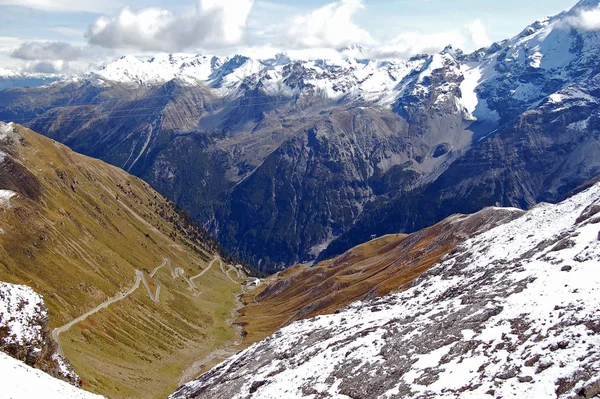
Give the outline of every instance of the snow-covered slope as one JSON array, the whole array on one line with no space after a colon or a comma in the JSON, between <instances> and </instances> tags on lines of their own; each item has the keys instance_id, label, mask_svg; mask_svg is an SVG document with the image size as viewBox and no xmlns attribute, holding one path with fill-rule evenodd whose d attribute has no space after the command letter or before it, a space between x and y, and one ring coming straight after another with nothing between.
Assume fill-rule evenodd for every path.
<instances>
[{"instance_id":1,"label":"snow-covered slope","mask_svg":"<svg viewBox=\"0 0 600 399\"><path fill-rule=\"evenodd\" d=\"M48 310L41 296L29 287L0 282L0 353L4 352L12 356L46 372L76 385L80 385L80 380L69 363L58 354L55 345L50 336L50 331L48 327Z\"/></svg>"},{"instance_id":2,"label":"snow-covered slope","mask_svg":"<svg viewBox=\"0 0 600 399\"><path fill-rule=\"evenodd\" d=\"M480 398L484 397L523 398L550 398L593 397L600 392L600 323L600 183L558 205L540 205L514 221L474 237L456 249L441 263L422 276L405 292L368 302L358 302L336 314L294 323L266 340L238 354L198 379L180 388L170 398L308 398L325 397L348 398Z\"/></svg>"},{"instance_id":3,"label":"snow-covered slope","mask_svg":"<svg viewBox=\"0 0 600 399\"><path fill-rule=\"evenodd\" d=\"M3 339L5 344L13 343L20 346L29 346L34 347L37 352L42 344L43 338L42 333L43 325L43 320L48 318L47 310L44 305L42 297L30 288L22 285L16 285L0 282L0 328L8 332Z\"/></svg>"},{"instance_id":4,"label":"snow-covered slope","mask_svg":"<svg viewBox=\"0 0 600 399\"><path fill-rule=\"evenodd\" d=\"M509 118L529 108L535 107L556 93L568 90L573 94L573 86L580 86L584 89L578 97L588 97L587 91L595 88L597 83L593 76L597 73L594 66L598 56L598 45L600 41L600 34L597 29L589 29L580 22L589 13L598 13L598 1L581 1L568 12L540 20L530 25L514 38L497 44L466 57L465 63L477 71L480 78L475 90L479 98L473 114L480 119L489 116L490 108L502 117Z\"/></svg>"},{"instance_id":5,"label":"snow-covered slope","mask_svg":"<svg viewBox=\"0 0 600 399\"><path fill-rule=\"evenodd\" d=\"M239 55L223 58L213 56L161 54L146 60L132 56L123 57L88 75L86 79L105 84L123 83L150 87L164 84L175 79L187 85L203 84L212 88L215 94L222 97L230 95L239 96L244 94L240 91L258 89L268 96L288 96L304 94L312 94L334 99L338 99L348 95L353 99L391 104L396 96L396 86L410 72L423 63L423 59L408 61L386 62L380 61L358 61L351 58L331 60L292 60L283 54L271 59L254 59Z\"/></svg>"},{"instance_id":6,"label":"snow-covered slope","mask_svg":"<svg viewBox=\"0 0 600 399\"><path fill-rule=\"evenodd\" d=\"M65 382L54 378L47 374L39 370L33 368L20 361L0 352L0 374L2 377L2 383L0 389L0 398L13 399L29 399L34 398L57 399L99 399L104 397L84 391Z\"/></svg>"},{"instance_id":7,"label":"snow-covered slope","mask_svg":"<svg viewBox=\"0 0 600 399\"><path fill-rule=\"evenodd\" d=\"M159 54L149 59L144 59L133 56L125 56L107 65L100 70L90 75L107 81L146 86L160 85L177 78L192 84L208 80L217 67L221 66L223 62L220 58L197 55L175 54Z\"/></svg>"}]
</instances>

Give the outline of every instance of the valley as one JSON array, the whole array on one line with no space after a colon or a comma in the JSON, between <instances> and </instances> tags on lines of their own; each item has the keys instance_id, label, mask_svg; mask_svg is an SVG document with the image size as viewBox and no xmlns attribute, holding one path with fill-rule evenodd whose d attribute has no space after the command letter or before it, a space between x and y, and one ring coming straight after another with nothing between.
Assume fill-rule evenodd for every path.
<instances>
[{"instance_id":1,"label":"valley","mask_svg":"<svg viewBox=\"0 0 600 399\"><path fill-rule=\"evenodd\" d=\"M184 368L236 337L237 331L227 322L241 288L215 265L228 257L200 227L189 223L176 207L153 191L146 183L102 162L73 153L65 147L17 125L2 125L3 135L0 145L3 156L2 186L14 193L9 206L3 206L0 216L0 280L29 286L42 295L49 309L50 327L60 341L61 351L70 360L83 382L83 387L113 398L148 397L147 388L156 397L164 397L177 386Z\"/></svg>"},{"instance_id":2,"label":"valley","mask_svg":"<svg viewBox=\"0 0 600 399\"><path fill-rule=\"evenodd\" d=\"M64 332L68 331L72 327L88 318L90 316L107 307L128 297L139 288L141 281L148 292L149 298L156 303L160 303L160 293L161 285L159 280L153 280L157 291L153 294L144 273L138 270L135 270L136 278L134 285L127 291L117 296L102 303L93 309L63 326L56 328L52 331L52 337L58 345L58 351L60 355L65 356L60 344L59 335ZM204 271L189 279L186 278L183 269L179 268L172 270L170 259L166 258L161 265L155 268L150 275L150 278L154 278L155 274L167 264L169 268L173 279L180 277L186 281L192 290L199 288L191 281L200 277L209 270L215 262L220 261L222 270L222 262L219 257L215 257ZM234 281L230 278L233 283L238 283ZM229 277L227 273L223 272Z\"/></svg>"},{"instance_id":3,"label":"valley","mask_svg":"<svg viewBox=\"0 0 600 399\"><path fill-rule=\"evenodd\" d=\"M543 204L523 214L519 211L495 227L472 235L401 291L384 297L369 297L355 302L333 314L297 321L229 359L173 393L169 399L232 398L246 397L265 398L347 397L354 398L479 398L489 396L551 398L592 398L598 396L598 377L600 357L597 350L600 334L597 324L599 297L598 292L600 184L595 185L557 205Z\"/></svg>"},{"instance_id":4,"label":"valley","mask_svg":"<svg viewBox=\"0 0 600 399\"><path fill-rule=\"evenodd\" d=\"M600 55L600 0L574 0L565 5L489 3L445 2L376 2L337 0L317 7L311 2L232 0L145 4L68 2L0 4L6 22L0 55L0 372L10 380L0 387L0 397L67 399L322 399L525 398L588 399L600 397ZM554 14L534 21L532 9L553 10Z\"/></svg>"},{"instance_id":5,"label":"valley","mask_svg":"<svg viewBox=\"0 0 600 399\"><path fill-rule=\"evenodd\" d=\"M147 181L152 187L189 211L229 252L256 268L271 273L299 263L309 263L339 255L375 235L412 233L432 225L455 213L473 213L491 205L527 209L540 202L556 202L577 186L600 173L598 135L598 79L596 67L598 32L575 25L577 16L598 5L583 0L568 11L532 23L515 36L469 53L451 46L438 53L397 60L368 59L365 49L355 48L357 53L324 59L299 59L283 54L267 59L238 55L226 57L197 54L160 54L146 59L127 55L98 69L41 87L5 89L0 94L0 119L19 122L82 153L107 161Z\"/></svg>"}]
</instances>

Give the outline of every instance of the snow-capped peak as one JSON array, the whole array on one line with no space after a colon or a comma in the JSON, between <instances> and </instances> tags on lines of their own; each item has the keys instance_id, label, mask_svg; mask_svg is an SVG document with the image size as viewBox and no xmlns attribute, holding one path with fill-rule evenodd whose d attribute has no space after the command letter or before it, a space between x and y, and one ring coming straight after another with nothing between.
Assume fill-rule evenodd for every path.
<instances>
[{"instance_id":1,"label":"snow-capped peak","mask_svg":"<svg viewBox=\"0 0 600 399\"><path fill-rule=\"evenodd\" d=\"M421 64L423 60L412 60L404 62L362 61L358 62L352 57L333 60L294 60L284 53L279 53L274 58L262 60L240 55L224 58L200 55L175 55L163 54L147 59L130 56L123 57L107 65L99 71L90 74L91 79L98 79L109 84L118 83L131 85L154 86L176 79L185 84L196 85L200 84L212 89L217 96L240 96L242 86L250 89L259 88L269 95L285 95L316 94L335 99L348 96L365 101L381 101L389 104L396 98L396 85L417 65ZM348 50L361 50L354 47Z\"/></svg>"},{"instance_id":2,"label":"snow-capped peak","mask_svg":"<svg viewBox=\"0 0 600 399\"><path fill-rule=\"evenodd\" d=\"M127 56L110 63L100 70L89 74L86 78L101 85L123 84L146 87L160 86L174 79L185 85L202 85L219 97L240 98L248 92L261 92L267 96L314 96L359 103L371 103L387 107L401 103L403 98L422 98L432 95L431 102L435 106L442 105L447 112L460 111L465 119L499 124L539 104L550 95L569 86L586 80L580 71L594 71L592 64L597 60L599 35L598 30L586 27L590 23L581 20L582 11L597 10L599 0L583 0L568 12L540 20L525 28L519 35L468 55L450 46L437 54L414 57L406 61L390 61L365 59L366 50L359 46L350 46L339 49L333 59L295 59L284 53L265 59L244 55L225 57L183 54L159 54L150 58ZM434 71L445 70L439 75L452 81L437 82L437 87L429 87L429 81Z\"/></svg>"},{"instance_id":3,"label":"snow-capped peak","mask_svg":"<svg viewBox=\"0 0 600 399\"><path fill-rule=\"evenodd\" d=\"M208 80L214 69L220 63L212 57L199 55L171 54L159 54L149 59L144 59L133 56L125 56L107 65L100 70L92 74L104 80L121 83L148 86L163 84L171 80L178 78L187 81L203 81Z\"/></svg>"}]
</instances>

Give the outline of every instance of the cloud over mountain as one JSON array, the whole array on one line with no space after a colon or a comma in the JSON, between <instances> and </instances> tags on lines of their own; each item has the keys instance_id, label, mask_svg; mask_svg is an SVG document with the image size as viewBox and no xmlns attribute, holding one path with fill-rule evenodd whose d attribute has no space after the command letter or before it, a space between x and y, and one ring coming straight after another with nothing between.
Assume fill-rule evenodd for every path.
<instances>
[{"instance_id":1,"label":"cloud over mountain","mask_svg":"<svg viewBox=\"0 0 600 399\"><path fill-rule=\"evenodd\" d=\"M109 48L129 48L145 51L162 51L171 52L200 47L211 48L222 46L230 46L242 43L244 36L247 19L253 5L253 0L200 0L196 4L194 9L188 13L175 14L169 10L158 8L148 8L137 11L127 7L114 17L100 17L90 26L86 35L91 44Z\"/></svg>"},{"instance_id":2,"label":"cloud over mountain","mask_svg":"<svg viewBox=\"0 0 600 399\"><path fill-rule=\"evenodd\" d=\"M369 44L375 41L369 32L357 24L354 20L355 15L365 7L362 0L341 0L316 9L309 13L292 18L290 23L285 28L283 34L287 43L297 48L317 48L338 47L353 44Z\"/></svg>"},{"instance_id":3,"label":"cloud over mountain","mask_svg":"<svg viewBox=\"0 0 600 399\"><path fill-rule=\"evenodd\" d=\"M579 28L590 31L595 31L600 30L600 7L590 9L582 10L575 16L569 19L570 25L574 27Z\"/></svg>"},{"instance_id":4,"label":"cloud over mountain","mask_svg":"<svg viewBox=\"0 0 600 399\"><path fill-rule=\"evenodd\" d=\"M65 61L74 60L80 58L84 55L84 50L71 44L63 42L52 42L25 42L23 43L11 53L11 57L24 60L67 60Z\"/></svg>"}]
</instances>

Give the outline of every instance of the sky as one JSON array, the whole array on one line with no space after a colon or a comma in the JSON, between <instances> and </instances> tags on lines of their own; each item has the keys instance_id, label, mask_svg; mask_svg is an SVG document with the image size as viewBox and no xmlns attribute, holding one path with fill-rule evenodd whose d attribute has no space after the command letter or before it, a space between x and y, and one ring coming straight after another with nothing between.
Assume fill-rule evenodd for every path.
<instances>
[{"instance_id":1,"label":"sky","mask_svg":"<svg viewBox=\"0 0 600 399\"><path fill-rule=\"evenodd\" d=\"M472 51L513 36L538 19L564 11L576 4L576 0L381 0L307 0L301 1L277 0L0 0L0 67L27 72L60 73L78 73L101 65L122 55L149 55L161 52L176 53L183 52L221 55L248 54L266 58L283 51L299 58L326 57L337 49L360 44L372 58L407 58L416 54L439 51L449 44L467 51Z\"/></svg>"}]
</instances>

